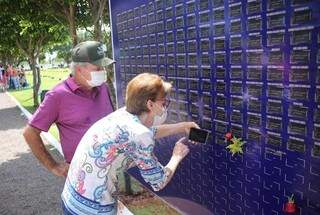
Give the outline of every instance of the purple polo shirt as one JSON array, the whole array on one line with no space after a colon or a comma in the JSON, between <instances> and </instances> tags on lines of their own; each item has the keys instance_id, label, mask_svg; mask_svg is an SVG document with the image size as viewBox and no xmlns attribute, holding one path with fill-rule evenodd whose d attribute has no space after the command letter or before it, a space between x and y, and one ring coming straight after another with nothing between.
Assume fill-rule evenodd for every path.
<instances>
[{"instance_id":1,"label":"purple polo shirt","mask_svg":"<svg viewBox=\"0 0 320 215\"><path fill-rule=\"evenodd\" d=\"M44 100L28 122L31 126L47 132L50 127L55 122L59 131L60 141L66 162L70 163L78 144L85 133L95 122L112 112L113 110L108 90L106 84L95 88L90 92L83 91L75 82L73 78L68 78L68 79L60 83L47 93Z\"/></svg>"}]
</instances>

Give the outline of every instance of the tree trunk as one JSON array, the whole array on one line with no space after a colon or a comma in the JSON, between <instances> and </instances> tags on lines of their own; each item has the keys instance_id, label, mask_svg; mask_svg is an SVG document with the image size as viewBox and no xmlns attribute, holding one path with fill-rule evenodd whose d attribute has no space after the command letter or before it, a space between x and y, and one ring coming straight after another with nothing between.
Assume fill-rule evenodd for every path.
<instances>
[{"instance_id":1,"label":"tree trunk","mask_svg":"<svg viewBox=\"0 0 320 215\"><path fill-rule=\"evenodd\" d=\"M77 6L76 3L78 1L55 0L57 1L51 1L51 4L48 5L48 8L53 9L55 13L56 11L56 16L54 16L56 20L64 25L64 22L67 22L68 30L71 37L72 43L74 47L78 42L77 35L76 15Z\"/></svg>"},{"instance_id":2,"label":"tree trunk","mask_svg":"<svg viewBox=\"0 0 320 215\"><path fill-rule=\"evenodd\" d=\"M99 0L101 1L96 0L88 1L91 8L92 18L92 24L94 27L94 35L93 35L95 40L103 42L102 27L103 23L103 19L102 19L105 9L107 0Z\"/></svg>"},{"instance_id":3,"label":"tree trunk","mask_svg":"<svg viewBox=\"0 0 320 215\"><path fill-rule=\"evenodd\" d=\"M36 40L32 40L32 38L29 39L29 43L27 44L28 45L20 43L17 39L16 43L17 45L25 55L28 59L29 65L32 71L33 75L33 91L34 107L38 107L39 105L38 93L41 84L40 69L39 65L37 65L39 59L38 59L41 52L42 43L45 38L46 37L41 37Z\"/></svg>"},{"instance_id":4,"label":"tree trunk","mask_svg":"<svg viewBox=\"0 0 320 215\"><path fill-rule=\"evenodd\" d=\"M65 59L64 57L64 61L68 66L71 62L70 59L71 58L67 57Z\"/></svg>"},{"instance_id":5,"label":"tree trunk","mask_svg":"<svg viewBox=\"0 0 320 215\"><path fill-rule=\"evenodd\" d=\"M94 40L98 41L103 42L102 33L101 27L101 23L99 20L94 26Z\"/></svg>"},{"instance_id":6,"label":"tree trunk","mask_svg":"<svg viewBox=\"0 0 320 215\"><path fill-rule=\"evenodd\" d=\"M76 46L78 42L77 39L77 34L75 18L75 12L76 8L74 4L70 3L69 8L69 12L67 18L68 16L69 28L70 33L72 40L73 46Z\"/></svg>"},{"instance_id":7,"label":"tree trunk","mask_svg":"<svg viewBox=\"0 0 320 215\"><path fill-rule=\"evenodd\" d=\"M37 65L36 67L36 59L34 57L30 57L29 64L33 74L33 93L34 107L38 107L39 105L38 93L40 88L41 82L40 71L40 67Z\"/></svg>"}]
</instances>

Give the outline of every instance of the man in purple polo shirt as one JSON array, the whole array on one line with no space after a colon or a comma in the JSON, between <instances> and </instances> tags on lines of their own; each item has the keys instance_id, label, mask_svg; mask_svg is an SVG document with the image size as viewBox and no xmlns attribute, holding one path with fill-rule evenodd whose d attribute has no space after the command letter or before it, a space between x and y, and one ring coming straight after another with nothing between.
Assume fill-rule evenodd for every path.
<instances>
[{"instance_id":1,"label":"man in purple polo shirt","mask_svg":"<svg viewBox=\"0 0 320 215\"><path fill-rule=\"evenodd\" d=\"M104 67L115 62L105 56L105 45L99 42L93 41L87 41L79 44L72 50L72 62L70 67L73 76L60 83L47 93L44 100L29 121L24 133L25 139L37 159L49 170L56 175L61 176L66 176L71 161L77 146L85 132L97 121L113 111L112 105L108 89L105 83L106 79L106 74ZM56 162L45 147L40 135L41 131L47 131L53 123L57 124L62 148L65 159L65 162L61 163Z\"/></svg>"}]
</instances>

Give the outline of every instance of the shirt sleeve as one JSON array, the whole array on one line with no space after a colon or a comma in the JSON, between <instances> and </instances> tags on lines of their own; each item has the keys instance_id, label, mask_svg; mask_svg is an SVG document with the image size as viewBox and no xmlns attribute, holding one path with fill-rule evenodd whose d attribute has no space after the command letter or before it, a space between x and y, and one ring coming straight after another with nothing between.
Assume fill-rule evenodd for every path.
<instances>
[{"instance_id":1,"label":"shirt sleeve","mask_svg":"<svg viewBox=\"0 0 320 215\"><path fill-rule=\"evenodd\" d=\"M58 116L58 100L57 95L54 91L50 91L46 93L44 100L30 119L29 118L28 124L43 131L47 132L52 124L57 120Z\"/></svg>"},{"instance_id":2,"label":"shirt sleeve","mask_svg":"<svg viewBox=\"0 0 320 215\"><path fill-rule=\"evenodd\" d=\"M154 191L158 191L162 189L166 185L168 178L168 173L164 167L160 164L156 158L153 153L154 145L153 132L147 132L140 135L136 138L136 150L134 154L133 158L140 171L140 173L144 180L151 186Z\"/></svg>"}]
</instances>

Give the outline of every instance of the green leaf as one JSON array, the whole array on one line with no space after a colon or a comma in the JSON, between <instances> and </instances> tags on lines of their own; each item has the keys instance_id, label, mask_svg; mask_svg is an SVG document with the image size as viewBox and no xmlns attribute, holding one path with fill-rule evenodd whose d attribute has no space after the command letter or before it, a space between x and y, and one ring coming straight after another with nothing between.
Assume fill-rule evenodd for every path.
<instances>
[{"instance_id":1,"label":"green leaf","mask_svg":"<svg viewBox=\"0 0 320 215\"><path fill-rule=\"evenodd\" d=\"M232 144L231 144L225 147L228 149L229 149L232 154L232 156L233 156L238 153L243 154L243 151L242 146L243 146L245 142L240 139L242 138L238 138L234 137L231 140Z\"/></svg>"}]
</instances>

